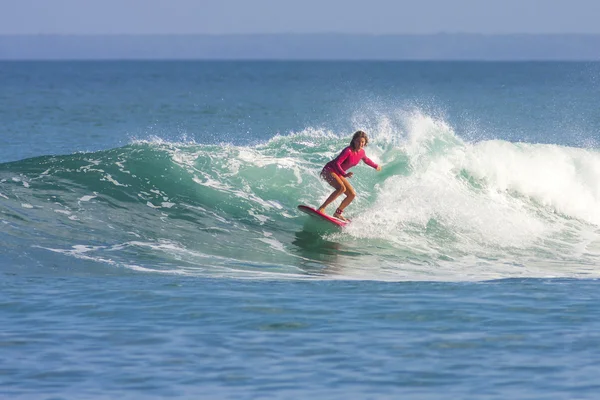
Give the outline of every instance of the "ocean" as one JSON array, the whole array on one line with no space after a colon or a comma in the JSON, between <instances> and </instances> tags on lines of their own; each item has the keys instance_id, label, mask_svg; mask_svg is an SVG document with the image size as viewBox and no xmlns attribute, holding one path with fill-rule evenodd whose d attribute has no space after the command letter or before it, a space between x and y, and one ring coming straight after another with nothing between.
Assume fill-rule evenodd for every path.
<instances>
[{"instance_id":1,"label":"ocean","mask_svg":"<svg viewBox=\"0 0 600 400\"><path fill-rule=\"evenodd\" d=\"M19 62L0 63L0 399L254 399L269 398L404 399L595 399L600 391L600 117L600 62L481 62L91 61ZM300 203L318 207L333 190L318 176L322 167L345 147L359 128L370 136L366 154L383 167L380 173L362 163L352 169L357 198L344 212L353 221L343 230L320 224L296 209Z\"/></svg>"}]
</instances>

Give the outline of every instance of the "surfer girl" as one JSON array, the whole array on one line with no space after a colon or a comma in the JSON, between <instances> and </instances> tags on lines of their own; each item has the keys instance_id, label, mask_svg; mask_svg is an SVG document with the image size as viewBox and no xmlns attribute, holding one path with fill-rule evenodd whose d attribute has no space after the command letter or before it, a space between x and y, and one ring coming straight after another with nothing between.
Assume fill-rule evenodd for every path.
<instances>
[{"instance_id":1,"label":"surfer girl","mask_svg":"<svg viewBox=\"0 0 600 400\"><path fill-rule=\"evenodd\" d=\"M321 172L321 177L332 186L335 190L325 201L319 208L318 211L324 214L327 206L329 205L342 194L346 196L334 213L334 217L344 221L348 221L343 215L344 209L354 200L356 193L353 187L347 179L353 176L353 172L347 172L348 169L357 165L361 160L379 172L382 168L366 156L364 149L368 142L368 138L366 133L359 130L353 136L349 146L344 149L336 158L325 165Z\"/></svg>"}]
</instances>

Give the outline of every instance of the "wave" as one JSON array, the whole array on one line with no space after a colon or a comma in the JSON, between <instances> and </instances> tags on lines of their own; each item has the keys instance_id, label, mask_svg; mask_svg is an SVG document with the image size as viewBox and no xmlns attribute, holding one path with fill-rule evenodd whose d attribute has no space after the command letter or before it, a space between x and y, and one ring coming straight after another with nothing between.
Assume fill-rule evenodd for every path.
<instances>
[{"instance_id":1,"label":"wave","mask_svg":"<svg viewBox=\"0 0 600 400\"><path fill-rule=\"evenodd\" d=\"M155 139L133 142L124 147L90 153L38 157L0 165L0 222L6 228L0 237L12 260L27 251L36 259L50 254L77 260L87 267L100 264L110 269L212 276L414 280L473 280L533 276L595 277L600 248L600 155L597 150L548 144L514 143L498 140L465 141L442 119L413 110L355 122L372 135L367 154L385 167L380 173L363 166L356 167L353 182L359 195L347 212L354 220L343 232L310 230L305 216L295 210L298 203L318 205L332 190L318 177L321 167L346 145L350 137L316 128L274 137L263 143L247 146L176 143Z\"/></svg>"}]
</instances>

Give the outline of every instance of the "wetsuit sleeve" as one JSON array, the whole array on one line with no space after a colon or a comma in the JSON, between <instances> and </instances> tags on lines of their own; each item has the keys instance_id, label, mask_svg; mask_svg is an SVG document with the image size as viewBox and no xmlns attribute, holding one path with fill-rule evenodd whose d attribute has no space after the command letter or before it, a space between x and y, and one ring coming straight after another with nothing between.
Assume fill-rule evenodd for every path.
<instances>
[{"instance_id":1,"label":"wetsuit sleeve","mask_svg":"<svg viewBox=\"0 0 600 400\"><path fill-rule=\"evenodd\" d=\"M340 174L344 177L347 177L347 172L341 167L342 163L350 156L351 152L350 147L346 147L340 154L336 159L335 162L335 166L336 172Z\"/></svg>"},{"instance_id":2,"label":"wetsuit sleeve","mask_svg":"<svg viewBox=\"0 0 600 400\"><path fill-rule=\"evenodd\" d=\"M375 169L379 168L378 167L378 164L377 164L367 157L365 153L362 158L363 161L368 165Z\"/></svg>"}]
</instances>

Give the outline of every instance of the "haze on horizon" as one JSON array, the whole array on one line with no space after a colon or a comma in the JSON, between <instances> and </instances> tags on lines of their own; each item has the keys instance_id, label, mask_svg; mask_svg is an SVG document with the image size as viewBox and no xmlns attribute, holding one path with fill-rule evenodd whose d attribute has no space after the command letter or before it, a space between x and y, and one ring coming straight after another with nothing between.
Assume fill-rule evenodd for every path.
<instances>
[{"instance_id":1,"label":"haze on horizon","mask_svg":"<svg viewBox=\"0 0 600 400\"><path fill-rule=\"evenodd\" d=\"M431 34L440 33L521 34L600 34L600 25L597 20L600 13L600 2L596 0L422 0L415 2L396 0L372 0L368 2L356 0L306 0L302 2L285 0L219 0L213 1L187 0L0 0L0 35L58 34L63 35L168 34L237 34L318 33L387 34Z\"/></svg>"}]
</instances>

